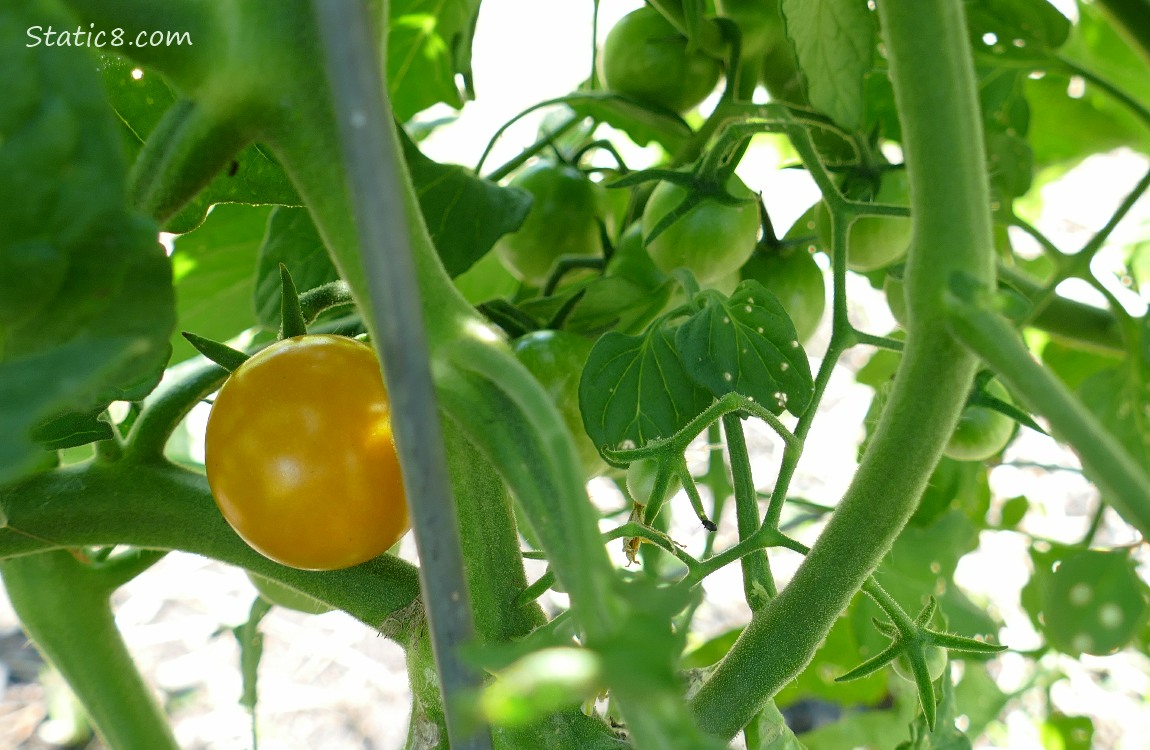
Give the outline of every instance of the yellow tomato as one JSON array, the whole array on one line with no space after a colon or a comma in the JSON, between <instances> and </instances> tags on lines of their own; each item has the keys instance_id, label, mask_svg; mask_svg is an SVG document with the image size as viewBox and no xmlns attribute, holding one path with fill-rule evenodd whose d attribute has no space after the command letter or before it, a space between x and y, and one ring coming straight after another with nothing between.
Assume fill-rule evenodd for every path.
<instances>
[{"instance_id":1,"label":"yellow tomato","mask_svg":"<svg viewBox=\"0 0 1150 750\"><path fill-rule=\"evenodd\" d=\"M409 521L400 468L391 433L389 402L374 350L352 339L331 335L309 335L279 341L251 357L231 375L219 392L209 418L206 440L206 466L209 485L219 508L230 525L252 547L270 559L295 568L315 570L343 569L374 558L389 549L407 531Z\"/></svg>"}]
</instances>

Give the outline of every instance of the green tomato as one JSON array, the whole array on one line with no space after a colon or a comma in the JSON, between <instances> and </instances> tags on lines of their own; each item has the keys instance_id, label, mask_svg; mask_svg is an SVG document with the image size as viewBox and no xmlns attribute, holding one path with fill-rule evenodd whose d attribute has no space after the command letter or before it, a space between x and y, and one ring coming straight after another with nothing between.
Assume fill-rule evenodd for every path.
<instances>
[{"instance_id":1,"label":"green tomato","mask_svg":"<svg viewBox=\"0 0 1150 750\"><path fill-rule=\"evenodd\" d=\"M519 282L500 261L495 253L487 253L470 268L452 280L455 286L469 303L476 305L497 298L508 298L514 295L520 286Z\"/></svg>"},{"instance_id":2,"label":"green tomato","mask_svg":"<svg viewBox=\"0 0 1150 750\"><path fill-rule=\"evenodd\" d=\"M511 179L510 185L526 190L533 198L532 206L522 226L515 232L500 238L495 247L497 255L516 278L532 286L543 287L556 260L565 255L596 256L602 254L597 218L605 214L607 199L604 188L588 179L582 172L570 166L540 161Z\"/></svg>"},{"instance_id":3,"label":"green tomato","mask_svg":"<svg viewBox=\"0 0 1150 750\"><path fill-rule=\"evenodd\" d=\"M720 77L721 67L718 61L699 52L687 50L688 40L657 11L645 6L623 17L610 31L599 56L600 74L609 90L625 94L646 103L681 113L695 107L713 91Z\"/></svg>"},{"instance_id":4,"label":"green tomato","mask_svg":"<svg viewBox=\"0 0 1150 750\"><path fill-rule=\"evenodd\" d=\"M732 273L708 284L704 285L704 288L709 288L720 292L728 297L734 293L742 279L740 271L736 271Z\"/></svg>"},{"instance_id":5,"label":"green tomato","mask_svg":"<svg viewBox=\"0 0 1150 750\"><path fill-rule=\"evenodd\" d=\"M584 337L562 331L544 330L524 335L512 344L517 358L543 386L559 410L566 426L574 438L577 451L586 478L594 477L606 470L606 465L585 429L579 404L578 391L579 381L593 343Z\"/></svg>"},{"instance_id":6,"label":"green tomato","mask_svg":"<svg viewBox=\"0 0 1150 750\"><path fill-rule=\"evenodd\" d=\"M653 262L647 250L643 245L642 227L640 222L635 222L624 231L616 244L615 251L606 268L606 275L622 278L645 290L655 289L663 283L667 277Z\"/></svg>"},{"instance_id":7,"label":"green tomato","mask_svg":"<svg viewBox=\"0 0 1150 750\"><path fill-rule=\"evenodd\" d=\"M883 285L883 289L890 312L899 325L905 328L907 321L907 305L905 295L905 285L903 280L895 277L887 272Z\"/></svg>"},{"instance_id":8,"label":"green tomato","mask_svg":"<svg viewBox=\"0 0 1150 750\"><path fill-rule=\"evenodd\" d=\"M733 20L739 27L741 38L741 53L744 59L764 57L780 44L790 44L785 37L783 23L778 4L774 3L766 3L761 0L716 0L716 8L720 16Z\"/></svg>"},{"instance_id":9,"label":"green tomato","mask_svg":"<svg viewBox=\"0 0 1150 750\"><path fill-rule=\"evenodd\" d=\"M654 190L642 214L643 233L650 256L659 269L668 273L680 267L690 270L702 286L710 285L734 274L753 254L759 233L760 221L756 196L737 176L731 175L726 186L729 193L738 198L746 198L746 202L735 205L726 205L707 200L696 205L654 238L650 238L651 231L688 196L687 188L668 182L661 182Z\"/></svg>"},{"instance_id":10,"label":"green tomato","mask_svg":"<svg viewBox=\"0 0 1150 750\"><path fill-rule=\"evenodd\" d=\"M658 504L677 493L682 486L677 476L672 476L665 491L663 498L652 498L658 471L658 462L652 458L635 460L628 465L626 476L626 486L632 500L643 505Z\"/></svg>"},{"instance_id":11,"label":"green tomato","mask_svg":"<svg viewBox=\"0 0 1150 750\"><path fill-rule=\"evenodd\" d=\"M1001 452L1009 442L1016 428L1016 423L1009 417L987 406L971 405L964 409L954 433L944 449L944 454L950 458L962 461L983 461ZM984 389L992 396L1007 403L1012 403L1007 390L997 381L991 380Z\"/></svg>"},{"instance_id":12,"label":"green tomato","mask_svg":"<svg viewBox=\"0 0 1150 750\"><path fill-rule=\"evenodd\" d=\"M308 614L318 615L332 611L331 607L310 596L269 578L247 571L248 578L262 598L272 604Z\"/></svg>"},{"instance_id":13,"label":"green tomato","mask_svg":"<svg viewBox=\"0 0 1150 750\"><path fill-rule=\"evenodd\" d=\"M944 648L933 645L927 645L924 650L928 673L932 682L938 680L945 670L948 660L948 654ZM910 659L904 654L899 655L892 663L893 669L898 676L913 683L914 676Z\"/></svg>"},{"instance_id":14,"label":"green tomato","mask_svg":"<svg viewBox=\"0 0 1150 750\"><path fill-rule=\"evenodd\" d=\"M757 281L778 298L794 324L800 342L806 342L817 329L825 311L826 301L826 292L823 272L812 255L815 246L808 244L790 245L777 252L769 253L757 253L741 268L740 275L742 279L752 279ZM808 216L813 216L813 208L799 220L787 235L787 239L795 239L803 234L806 228Z\"/></svg>"},{"instance_id":15,"label":"green tomato","mask_svg":"<svg viewBox=\"0 0 1150 750\"><path fill-rule=\"evenodd\" d=\"M905 257L911 240L912 224L908 217L889 217L865 216L857 219L849 228L847 240L847 265L849 269L858 272L870 272L890 265ZM900 206L909 206L909 195L905 170L898 169L885 172L880 187L871 202ZM816 225L820 241L829 249L831 238L829 213L824 202L817 213Z\"/></svg>"}]
</instances>

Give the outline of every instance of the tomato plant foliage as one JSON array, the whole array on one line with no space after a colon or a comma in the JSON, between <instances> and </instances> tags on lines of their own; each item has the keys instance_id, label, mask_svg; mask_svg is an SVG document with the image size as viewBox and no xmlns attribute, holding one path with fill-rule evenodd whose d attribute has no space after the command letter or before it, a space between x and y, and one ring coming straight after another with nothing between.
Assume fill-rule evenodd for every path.
<instances>
[{"instance_id":1,"label":"tomato plant foliage","mask_svg":"<svg viewBox=\"0 0 1150 750\"><path fill-rule=\"evenodd\" d=\"M472 54L495 31L483 18L503 0L233 3L21 0L0 5L0 573L23 627L71 685L110 748L176 748L173 730L117 629L112 593L174 550L245 569L256 583L250 620L240 627L246 705L255 712L261 626L273 600L310 611L343 610L405 649L412 695L409 747L712 750L741 737L747 748L971 747L1013 699L993 683L1000 631L1036 673L1035 685L1084 676L1082 654L1119 659L1149 649L1145 538L1150 531L1150 371L1144 198L1150 173L1108 193L1083 183L1076 166L1104 155L1143 170L1150 150L1150 39L1140 3L1120 0L1056 4L1043 0L739 0L589 4L581 76L497 127L476 165L440 161L441 145L482 126L444 114L520 81L489 79ZM1022 593L959 584L1002 534L1023 542L1030 559L994 563L1028 573ZM1092 736L1096 724L1039 687L1023 701L1050 746ZM1043 212L1053 182L1110 210L1074 237ZM706 578L737 564L745 603L720 602L736 615L717 630L696 612L718 590ZM1044 471L1082 475L1088 515L1038 484ZM135 40L158 30L188 33L191 44L101 45L85 42L114 29ZM209 404L206 461L190 450L200 403ZM1004 627L1000 604L1026 610L1034 637ZM420 562L388 554L411 521ZM281 356L312 345L337 354L291 364ZM828 438L835 429L861 438L858 452ZM520 59L520 68L554 70L553 59ZM899 329L880 329L883 295ZM837 718L812 725L808 708ZM1094 303L1066 294L1089 286Z\"/></svg>"}]
</instances>

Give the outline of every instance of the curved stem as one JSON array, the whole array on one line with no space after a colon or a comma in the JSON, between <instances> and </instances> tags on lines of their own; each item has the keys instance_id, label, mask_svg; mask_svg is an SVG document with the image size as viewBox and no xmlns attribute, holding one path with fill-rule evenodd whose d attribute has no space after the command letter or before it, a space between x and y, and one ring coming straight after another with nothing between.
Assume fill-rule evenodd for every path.
<instances>
[{"instance_id":1,"label":"curved stem","mask_svg":"<svg viewBox=\"0 0 1150 750\"><path fill-rule=\"evenodd\" d=\"M183 365L178 369L188 368L185 375L174 370L168 373L172 378L163 382L147 399L128 436L125 457L130 460L145 461L161 459L168 440L174 430L198 402L220 387L229 374L223 367L206 360L195 364Z\"/></svg>"},{"instance_id":2,"label":"curved stem","mask_svg":"<svg viewBox=\"0 0 1150 750\"><path fill-rule=\"evenodd\" d=\"M349 569L322 572L297 570L279 565L256 553L231 530L216 507L203 475L165 463L157 464L123 463L111 466L85 464L36 475L23 482L0 489L0 517L7 521L0 529L0 560L56 549L125 544L145 549L178 550L198 554L249 570L282 583L352 615L369 626L380 629L399 640L413 623L403 616L419 598L416 568L400 559L385 555Z\"/></svg>"},{"instance_id":3,"label":"curved stem","mask_svg":"<svg viewBox=\"0 0 1150 750\"><path fill-rule=\"evenodd\" d=\"M114 590L66 551L56 550L1 561L0 572L7 594L23 626L48 660L59 670L83 704L99 735L110 747L122 750L177 750L178 746L165 716L137 669L115 624L109 597Z\"/></svg>"},{"instance_id":4,"label":"curved stem","mask_svg":"<svg viewBox=\"0 0 1150 750\"><path fill-rule=\"evenodd\" d=\"M956 300L952 302L954 312L951 327L955 335L986 361L1030 409L1046 418L1057 436L1069 443L1079 455L1087 472L1102 491L1104 497L1126 521L1134 526L1146 537L1150 537L1150 478L1119 443L1112 437L1051 372L1035 361L1011 325L995 314Z\"/></svg>"},{"instance_id":5,"label":"curved stem","mask_svg":"<svg viewBox=\"0 0 1150 750\"><path fill-rule=\"evenodd\" d=\"M901 120L915 229L905 278L911 317L906 346L888 405L854 479L836 512L787 587L758 613L691 702L693 710L704 729L725 738L732 737L784 685L807 664L830 627L885 554L914 509L960 413L978 361L947 333L944 297L950 276L961 272L989 286L995 278L989 197L974 76L961 0L883 0L879 8Z\"/></svg>"}]
</instances>

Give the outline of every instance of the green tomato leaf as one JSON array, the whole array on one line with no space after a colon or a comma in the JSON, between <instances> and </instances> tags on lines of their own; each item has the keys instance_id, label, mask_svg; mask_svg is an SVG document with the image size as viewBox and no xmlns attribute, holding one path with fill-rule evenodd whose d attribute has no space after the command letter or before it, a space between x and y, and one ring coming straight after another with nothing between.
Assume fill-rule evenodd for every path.
<instances>
[{"instance_id":1,"label":"green tomato leaf","mask_svg":"<svg viewBox=\"0 0 1150 750\"><path fill-rule=\"evenodd\" d=\"M701 644L684 654L680 662L681 669L699 669L711 666L724 657L745 629L740 626L719 635Z\"/></svg>"},{"instance_id":2,"label":"green tomato leaf","mask_svg":"<svg viewBox=\"0 0 1150 750\"><path fill-rule=\"evenodd\" d=\"M1026 134L1029 128L1030 114L1029 106L1026 100L1024 86L1026 78L1025 71L1010 67L995 65L982 65L975 67L978 78L979 97L984 126L989 133L1005 133L1020 137Z\"/></svg>"},{"instance_id":3,"label":"green tomato leaf","mask_svg":"<svg viewBox=\"0 0 1150 750\"><path fill-rule=\"evenodd\" d=\"M974 49L984 51L992 56L1016 60L1044 60L1067 40L1071 27L1069 20L1045 0L973 0L965 3L968 29Z\"/></svg>"},{"instance_id":4,"label":"green tomato leaf","mask_svg":"<svg viewBox=\"0 0 1150 750\"><path fill-rule=\"evenodd\" d=\"M1001 517L1000 526L1005 529L1012 529L1017 527L1024 517L1029 508L1029 501L1023 494L1009 499L1004 502L1001 509Z\"/></svg>"},{"instance_id":5,"label":"green tomato leaf","mask_svg":"<svg viewBox=\"0 0 1150 750\"><path fill-rule=\"evenodd\" d=\"M787 38L793 43L800 68L805 79L811 105L825 113L846 130L858 130L863 124L864 102L864 76L872 69L877 30L875 18L864 0L780 0Z\"/></svg>"},{"instance_id":6,"label":"green tomato leaf","mask_svg":"<svg viewBox=\"0 0 1150 750\"><path fill-rule=\"evenodd\" d=\"M1002 692L983 664L969 660L964 663L963 676L954 689L955 702L968 718L967 732L969 736L980 737L988 725L999 717L1013 696Z\"/></svg>"},{"instance_id":7,"label":"green tomato leaf","mask_svg":"<svg viewBox=\"0 0 1150 750\"><path fill-rule=\"evenodd\" d=\"M1071 96L1071 79L1064 75L1049 73L1041 78L1025 80L1025 89L1031 112L1031 127L1028 137L1037 168L1078 161L1092 154L1127 146L1144 152L1150 150L1150 138L1143 127L1132 114L1096 87L1087 85L1079 95Z\"/></svg>"},{"instance_id":8,"label":"green tomato leaf","mask_svg":"<svg viewBox=\"0 0 1150 750\"><path fill-rule=\"evenodd\" d=\"M387 35L387 77L392 106L398 119L404 122L417 113L437 103L445 103L457 109L463 106L464 96L456 82L456 75L461 75L468 90L471 85L471 44L480 0L394 0L389 7L390 19Z\"/></svg>"},{"instance_id":9,"label":"green tomato leaf","mask_svg":"<svg viewBox=\"0 0 1150 750\"><path fill-rule=\"evenodd\" d=\"M675 341L690 376L717 397L734 392L753 399L776 414L785 409L796 415L801 414L813 395L814 385L806 354L800 345L793 325L779 301L757 281L742 281L728 300L714 291L704 293L702 307L679 327Z\"/></svg>"},{"instance_id":10,"label":"green tomato leaf","mask_svg":"<svg viewBox=\"0 0 1150 750\"><path fill-rule=\"evenodd\" d=\"M1122 361L1115 357L1095 352L1089 352L1082 349L1064 344L1052 339L1045 344L1041 352L1042 363L1049 368L1072 390L1077 391L1085 381L1095 374L1115 367Z\"/></svg>"},{"instance_id":11,"label":"green tomato leaf","mask_svg":"<svg viewBox=\"0 0 1150 750\"><path fill-rule=\"evenodd\" d=\"M1131 42L1131 40L1107 12L1106 6L1093 3L1076 3L1078 19L1072 28L1069 38L1059 51L1064 59L1070 60L1104 79L1128 95L1143 103L1150 101L1150 64Z\"/></svg>"},{"instance_id":12,"label":"green tomato leaf","mask_svg":"<svg viewBox=\"0 0 1150 750\"><path fill-rule=\"evenodd\" d=\"M986 139L987 163L990 173L990 180L994 199L1002 205L1009 205L1014 199L1023 195L1030 189L1034 166L1034 155L1025 138L1003 132L989 132Z\"/></svg>"},{"instance_id":13,"label":"green tomato leaf","mask_svg":"<svg viewBox=\"0 0 1150 750\"><path fill-rule=\"evenodd\" d=\"M404 151L417 193L422 213L447 271L453 277L462 274L487 253L500 236L519 227L530 207L530 198L524 191L501 187L471 175L459 166L438 164L424 156L410 139L403 137ZM274 329L279 325L279 263L286 263L299 290L307 290L340 278L306 208L280 207L273 212L261 248L255 295L255 307L261 324ZM483 222L474 221L475 216L485 217Z\"/></svg>"},{"instance_id":14,"label":"green tomato leaf","mask_svg":"<svg viewBox=\"0 0 1150 750\"><path fill-rule=\"evenodd\" d=\"M299 206L301 202L285 172L268 153L256 145L250 145L240 152L226 170L215 176L205 189L165 223L164 231L180 234L192 231L203 222L211 206L220 203L237 203ZM153 71L140 68L128 59L111 54L98 54L99 67L108 99L120 120L122 139L130 156L134 158L165 115L177 101L177 96L161 76Z\"/></svg>"},{"instance_id":15,"label":"green tomato leaf","mask_svg":"<svg viewBox=\"0 0 1150 750\"><path fill-rule=\"evenodd\" d=\"M1125 551L1110 552L1088 550L1070 553L1059 560L1057 566L1036 564L1035 577L1040 579L1036 587L1040 608L1037 618L1039 628L1051 646L1074 657L1082 654L1107 655L1121 649L1131 641L1145 622L1147 611L1145 587L1135 571L1134 563Z\"/></svg>"},{"instance_id":16,"label":"green tomato leaf","mask_svg":"<svg viewBox=\"0 0 1150 750\"><path fill-rule=\"evenodd\" d=\"M1122 365L1097 372L1082 383L1078 391L1084 405L1098 417L1102 424L1123 446L1136 461L1144 466L1150 464L1150 368L1135 356L1124 361Z\"/></svg>"},{"instance_id":17,"label":"green tomato leaf","mask_svg":"<svg viewBox=\"0 0 1150 750\"><path fill-rule=\"evenodd\" d=\"M751 722L744 730L747 741L747 750L804 750L804 746L796 737L787 725L786 720L777 707L774 701L769 701L766 706Z\"/></svg>"},{"instance_id":18,"label":"green tomato leaf","mask_svg":"<svg viewBox=\"0 0 1150 750\"><path fill-rule=\"evenodd\" d=\"M531 206L531 194L517 188L500 186L475 176L463 167L438 163L424 156L401 129L404 153L415 186L423 216L444 267L452 278L464 273L491 249L500 236L518 229L523 223Z\"/></svg>"},{"instance_id":19,"label":"green tomato leaf","mask_svg":"<svg viewBox=\"0 0 1150 750\"><path fill-rule=\"evenodd\" d=\"M585 428L596 447L641 446L654 439L669 438L714 402L712 394L697 385L688 374L675 343L675 329L664 322L651 328L644 335L626 335L612 331L601 337L591 351L580 382L579 397Z\"/></svg>"},{"instance_id":20,"label":"green tomato leaf","mask_svg":"<svg viewBox=\"0 0 1150 750\"><path fill-rule=\"evenodd\" d=\"M36 24L67 24L37 4L33 15L24 4L0 6L0 68L12 82L0 100L0 294L0 425L0 483L20 477L38 457L31 435L36 428L67 415L97 413L114 400L143 398L157 383L169 354L168 340L175 320L170 265L157 239L156 225L127 210L124 164L115 117L106 104L100 82L84 52L68 48L53 49L51 54L24 46L25 30Z\"/></svg>"},{"instance_id":21,"label":"green tomato leaf","mask_svg":"<svg viewBox=\"0 0 1150 750\"><path fill-rule=\"evenodd\" d=\"M56 425L61 413L78 412L89 407L93 397L114 374L137 356L136 342L129 338L109 339L78 339L41 352L0 363L0 421L13 428L0 433L0 485L17 480L33 469L44 454L33 442L33 431L39 429L49 444L60 437Z\"/></svg>"},{"instance_id":22,"label":"green tomato leaf","mask_svg":"<svg viewBox=\"0 0 1150 750\"><path fill-rule=\"evenodd\" d=\"M223 204L214 207L202 225L193 231L176 238L171 259L176 290L179 331L189 331L217 341L226 341L256 323L252 309L253 270L256 266L258 251L268 221L269 207L234 204ZM178 332L172 339L173 350L172 365L198 354Z\"/></svg>"},{"instance_id":23,"label":"green tomato leaf","mask_svg":"<svg viewBox=\"0 0 1150 750\"><path fill-rule=\"evenodd\" d=\"M577 115L589 117L623 131L639 146L646 146L652 142L657 143L669 153L677 153L686 145L693 133L689 125L680 117L671 111L648 106L620 94L609 92L579 92L563 98L563 102Z\"/></svg>"},{"instance_id":24,"label":"green tomato leaf","mask_svg":"<svg viewBox=\"0 0 1150 750\"><path fill-rule=\"evenodd\" d=\"M653 289L644 288L628 279L615 276L607 276L574 283L547 297L536 297L521 303L519 309L536 320L549 321L578 294L583 293L563 322L563 330L590 335L611 329L624 333L640 332L666 307L673 290L673 283L665 283Z\"/></svg>"},{"instance_id":25,"label":"green tomato leaf","mask_svg":"<svg viewBox=\"0 0 1150 750\"><path fill-rule=\"evenodd\" d=\"M114 434L113 428L109 423L99 419L101 411L86 414L78 413L66 414L42 425L33 431L32 437L45 448L51 450L61 450L86 445L93 442L112 438Z\"/></svg>"},{"instance_id":26,"label":"green tomato leaf","mask_svg":"<svg viewBox=\"0 0 1150 750\"><path fill-rule=\"evenodd\" d=\"M249 619L240 625L231 629L240 650L240 665L242 677L242 691L239 703L254 712L258 702L258 668L263 652L264 641L260 626L262 620L272 608L272 604L262 597L258 596L253 601L249 613Z\"/></svg>"},{"instance_id":27,"label":"green tomato leaf","mask_svg":"<svg viewBox=\"0 0 1150 750\"><path fill-rule=\"evenodd\" d=\"M340 278L330 258L307 209L301 208L278 207L273 210L267 223L267 229L258 251L258 269L252 298L259 323L271 330L277 330L280 324L281 282L279 263L286 265L298 290L307 291Z\"/></svg>"}]
</instances>

